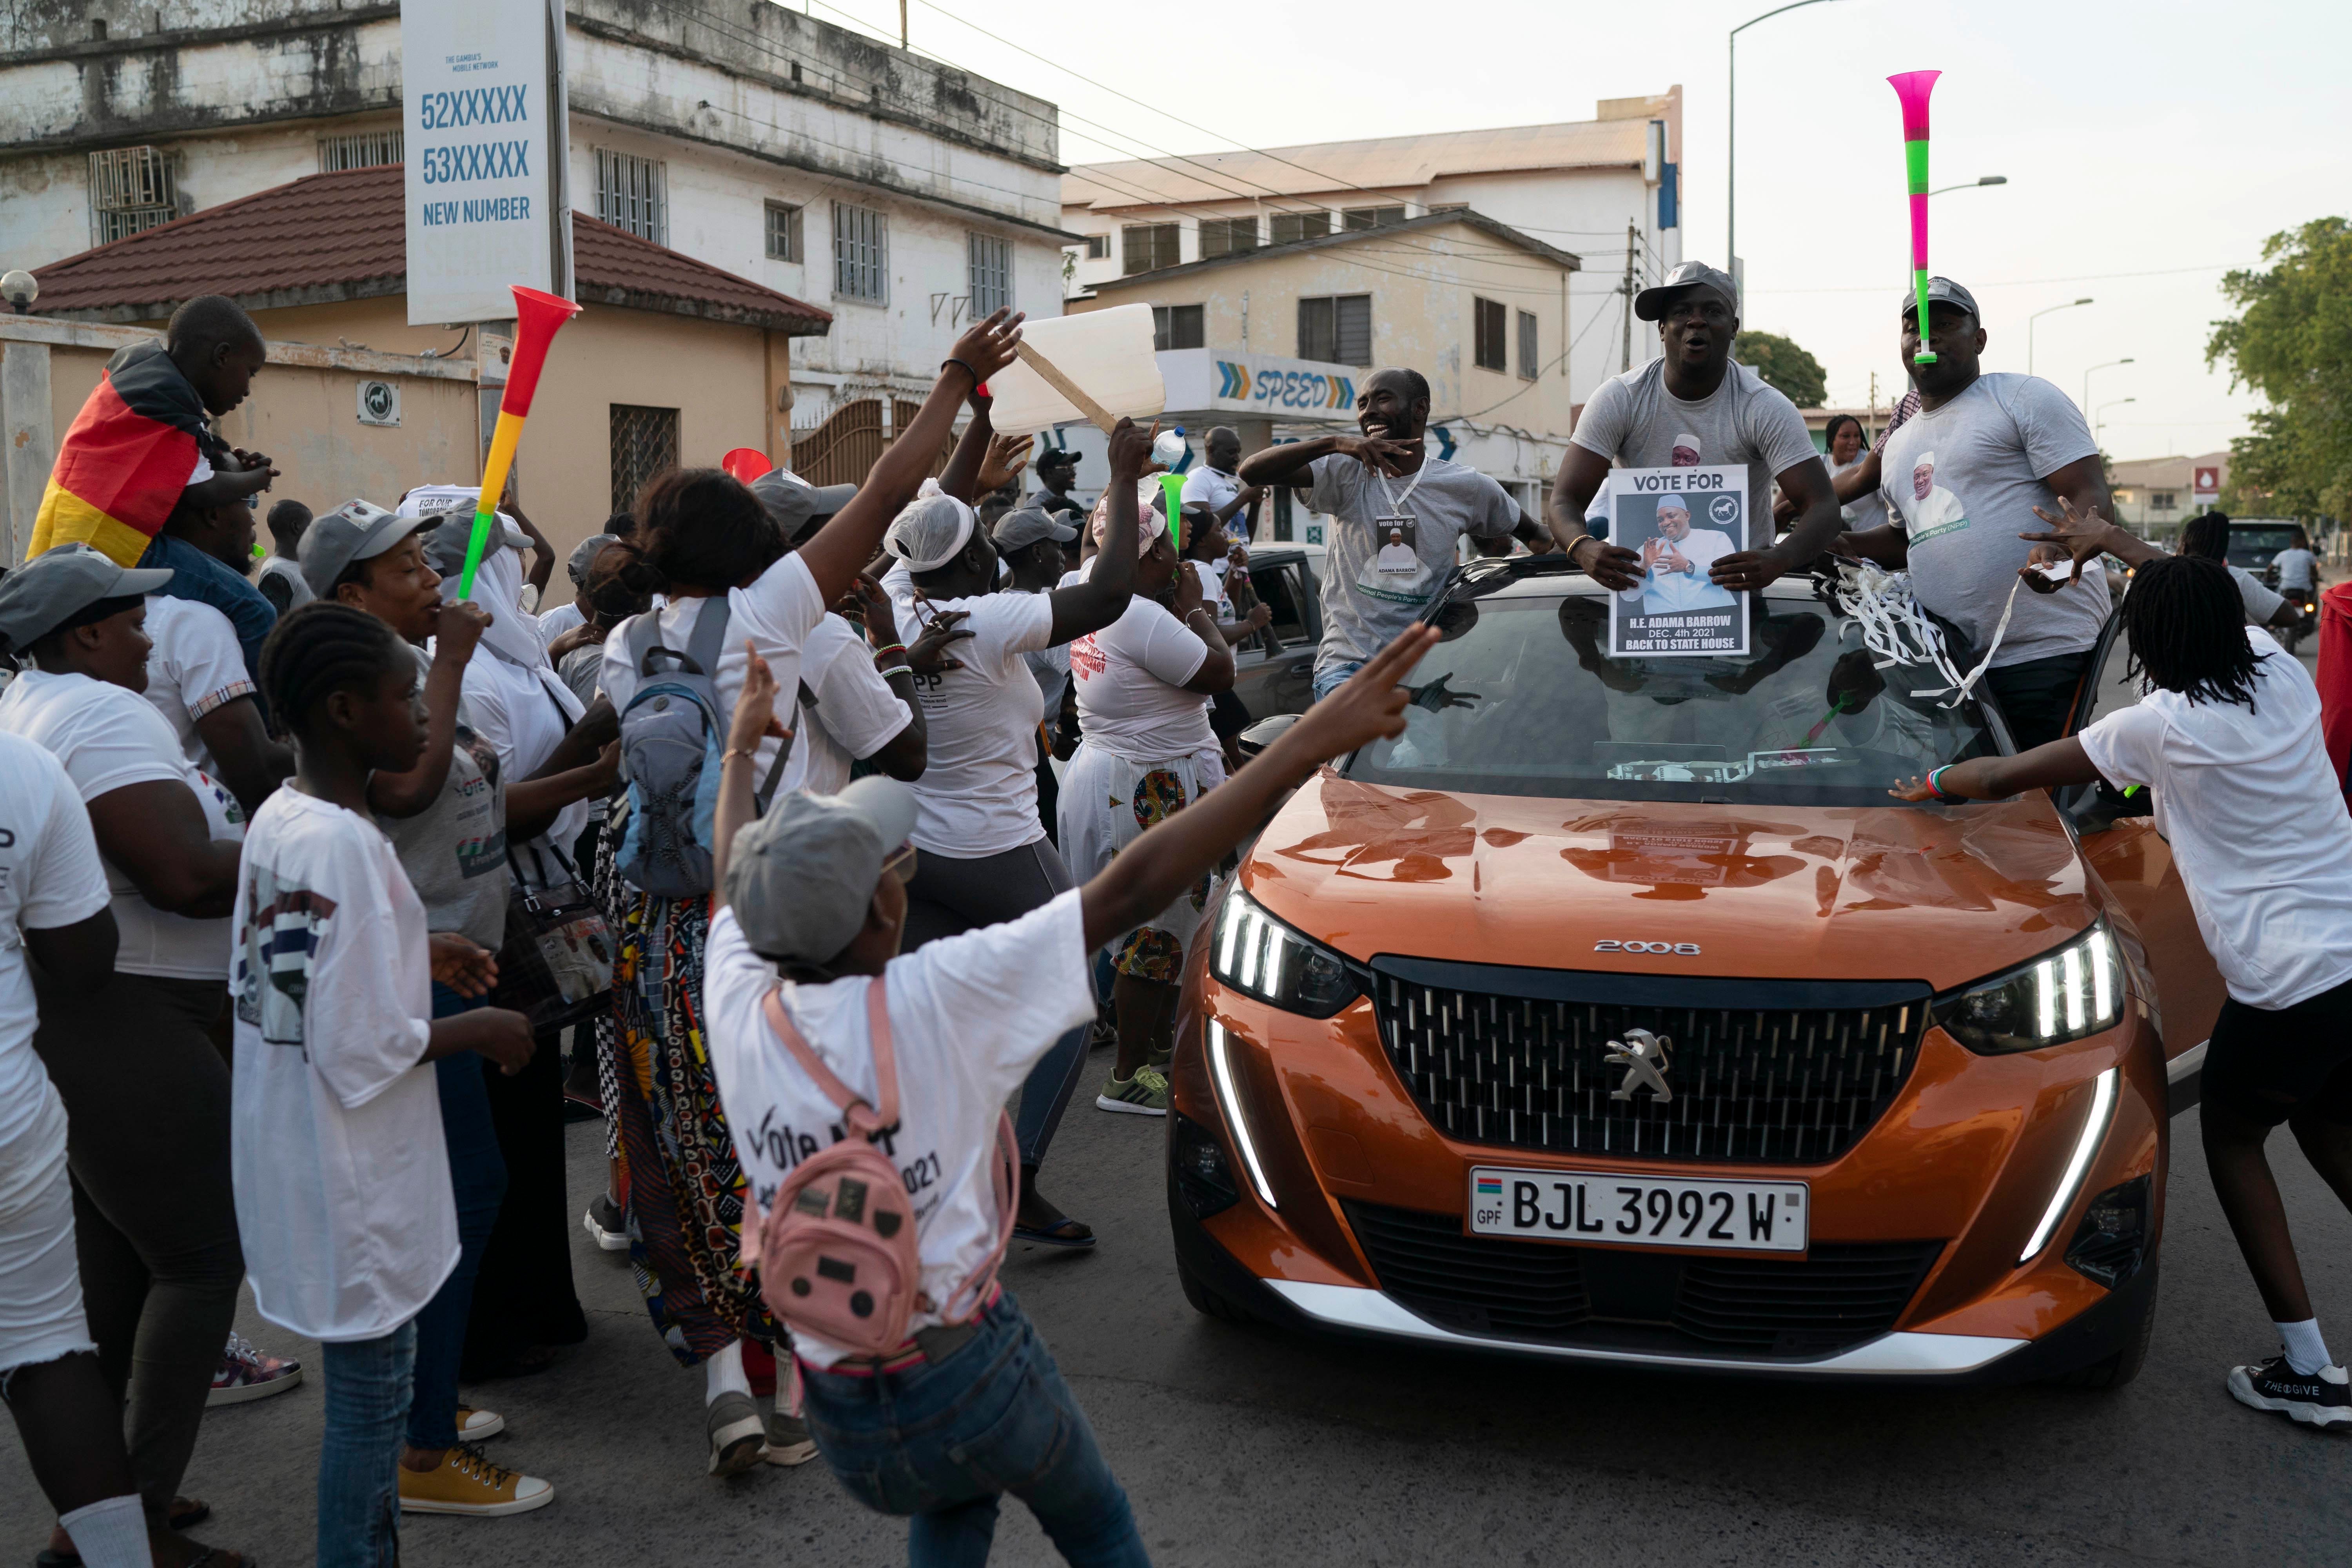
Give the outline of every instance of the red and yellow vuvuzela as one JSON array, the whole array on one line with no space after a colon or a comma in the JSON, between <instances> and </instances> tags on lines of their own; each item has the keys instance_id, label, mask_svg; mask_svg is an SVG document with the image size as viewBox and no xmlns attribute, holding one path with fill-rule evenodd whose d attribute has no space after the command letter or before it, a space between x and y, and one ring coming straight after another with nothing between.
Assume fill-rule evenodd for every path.
<instances>
[{"instance_id":1,"label":"red and yellow vuvuzela","mask_svg":"<svg viewBox=\"0 0 2352 1568\"><path fill-rule=\"evenodd\" d=\"M497 502L503 491L549 350L557 331L582 309L577 303L521 286L511 286L517 306L517 334L515 349L483 473L477 512L461 576L459 598L469 599L475 577L489 538Z\"/></svg>"}]
</instances>

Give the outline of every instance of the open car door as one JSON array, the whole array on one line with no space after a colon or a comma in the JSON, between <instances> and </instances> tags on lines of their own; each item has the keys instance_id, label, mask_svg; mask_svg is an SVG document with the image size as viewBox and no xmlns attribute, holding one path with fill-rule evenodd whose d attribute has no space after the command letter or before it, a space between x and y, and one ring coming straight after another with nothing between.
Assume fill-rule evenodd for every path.
<instances>
[{"instance_id":1,"label":"open car door","mask_svg":"<svg viewBox=\"0 0 2352 1568\"><path fill-rule=\"evenodd\" d=\"M2056 803L2078 829L2084 856L2140 935L2146 968L2157 989L2173 1115L2197 1103L2208 1039L2226 993L2224 984L2200 934L2169 845L2156 829L2146 790L2127 798L2102 783L2061 791ZM2067 733L2079 732L2098 712L2137 702L2138 691L2127 674L2130 655L2118 614L2111 614L2094 652L2088 679L2076 701Z\"/></svg>"}]
</instances>

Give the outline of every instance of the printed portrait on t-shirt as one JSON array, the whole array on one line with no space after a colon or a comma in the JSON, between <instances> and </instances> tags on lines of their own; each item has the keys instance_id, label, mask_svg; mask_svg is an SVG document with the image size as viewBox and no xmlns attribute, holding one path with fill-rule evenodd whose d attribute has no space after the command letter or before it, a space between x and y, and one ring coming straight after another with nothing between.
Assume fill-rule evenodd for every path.
<instances>
[{"instance_id":1,"label":"printed portrait on t-shirt","mask_svg":"<svg viewBox=\"0 0 2352 1568\"><path fill-rule=\"evenodd\" d=\"M236 934L238 1017L257 1025L264 1044L305 1048L302 1009L322 926L336 912L334 900L307 889L279 882L273 868L250 866L247 923Z\"/></svg>"},{"instance_id":2,"label":"printed portrait on t-shirt","mask_svg":"<svg viewBox=\"0 0 2352 1568\"><path fill-rule=\"evenodd\" d=\"M1966 529L1969 523L1964 504L1955 493L1936 484L1937 458L1933 451L1921 452L1912 469L1909 503L1903 506L1909 545L1914 548L1934 538Z\"/></svg>"},{"instance_id":3,"label":"printed portrait on t-shirt","mask_svg":"<svg viewBox=\"0 0 2352 1568\"><path fill-rule=\"evenodd\" d=\"M1684 433L1675 435L1671 449L1670 466L1676 468L1689 468L1700 466L1702 458L1703 445L1700 437L1694 434Z\"/></svg>"}]
</instances>

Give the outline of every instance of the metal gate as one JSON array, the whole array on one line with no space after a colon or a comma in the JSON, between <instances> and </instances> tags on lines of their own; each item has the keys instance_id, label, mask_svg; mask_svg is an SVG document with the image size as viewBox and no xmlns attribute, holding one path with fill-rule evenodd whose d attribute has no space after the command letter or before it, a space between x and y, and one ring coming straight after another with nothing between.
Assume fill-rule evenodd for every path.
<instances>
[{"instance_id":1,"label":"metal gate","mask_svg":"<svg viewBox=\"0 0 2352 1568\"><path fill-rule=\"evenodd\" d=\"M896 437L885 431L881 400L869 397L845 404L806 436L794 435L791 465L800 476L814 485L863 484L874 464ZM891 404L890 433L908 428L920 412L920 403L894 397ZM951 437L943 445L927 471L934 478L942 473L956 444Z\"/></svg>"}]
</instances>

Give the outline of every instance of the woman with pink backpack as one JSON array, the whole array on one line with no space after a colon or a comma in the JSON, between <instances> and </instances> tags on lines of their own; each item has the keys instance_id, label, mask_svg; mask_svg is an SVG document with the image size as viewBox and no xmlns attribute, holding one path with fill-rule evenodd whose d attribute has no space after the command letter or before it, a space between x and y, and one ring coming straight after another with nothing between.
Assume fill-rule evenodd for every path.
<instances>
[{"instance_id":1,"label":"woman with pink backpack","mask_svg":"<svg viewBox=\"0 0 2352 1568\"><path fill-rule=\"evenodd\" d=\"M1141 835L1089 882L1021 917L899 952L915 851L908 843L917 808L906 786L882 776L856 781L838 796L790 796L753 820L753 759L772 721L773 677L752 658L727 743L714 836L719 858L704 988L713 1066L760 1220L745 1219L746 1263L757 1249L763 1299L792 1331L807 1424L820 1449L852 1494L882 1513L912 1516L908 1555L916 1568L985 1562L1003 1492L1022 1498L1071 1563L1146 1564L1129 1505L1044 1342L994 1274L1009 1232L1018 1178L1003 1103L1061 1034L1094 1016L1089 955L1197 881L1321 761L1403 728L1401 680L1436 637L1418 626L1405 633L1223 787ZM1113 525L1136 526L1131 492L1121 491Z\"/></svg>"}]
</instances>

